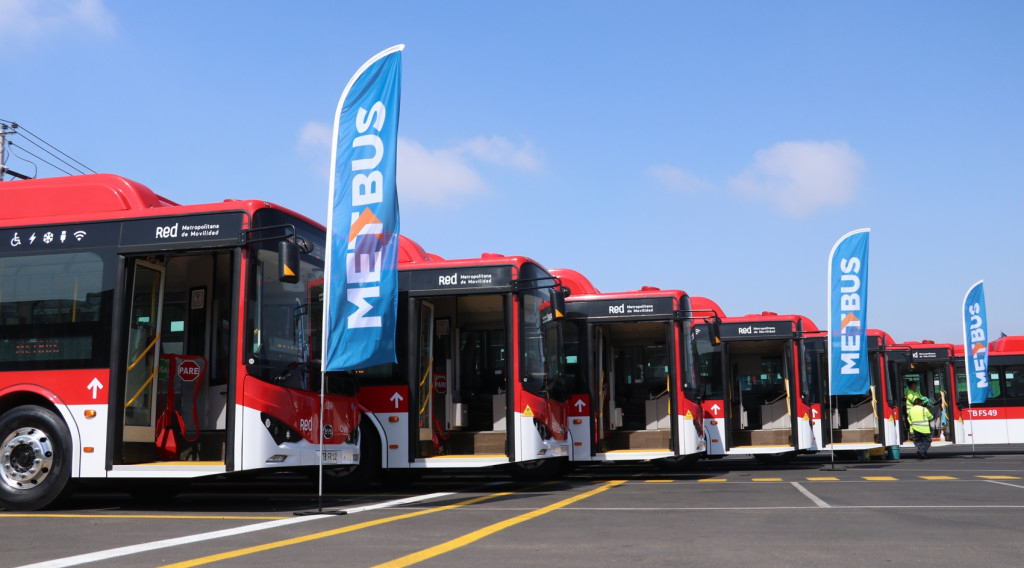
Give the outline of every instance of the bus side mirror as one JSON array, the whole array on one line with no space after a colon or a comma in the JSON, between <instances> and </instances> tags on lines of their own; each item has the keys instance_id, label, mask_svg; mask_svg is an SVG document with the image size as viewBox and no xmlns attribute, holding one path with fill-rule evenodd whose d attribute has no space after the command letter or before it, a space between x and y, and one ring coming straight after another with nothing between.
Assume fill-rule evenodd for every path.
<instances>
[{"instance_id":1,"label":"bus side mirror","mask_svg":"<svg viewBox=\"0 0 1024 568\"><path fill-rule=\"evenodd\" d=\"M299 280L299 247L295 242L289 239L279 241L278 247L279 269L278 277L279 281L287 283L297 283Z\"/></svg>"},{"instance_id":2,"label":"bus side mirror","mask_svg":"<svg viewBox=\"0 0 1024 568\"><path fill-rule=\"evenodd\" d=\"M550 302L552 311L552 315L554 319L563 319L565 311L565 298L561 291L557 289L551 288L549 291Z\"/></svg>"},{"instance_id":3,"label":"bus side mirror","mask_svg":"<svg viewBox=\"0 0 1024 568\"><path fill-rule=\"evenodd\" d=\"M708 321L709 339L712 345L715 346L721 344L720 329L721 320L716 316Z\"/></svg>"}]
</instances>

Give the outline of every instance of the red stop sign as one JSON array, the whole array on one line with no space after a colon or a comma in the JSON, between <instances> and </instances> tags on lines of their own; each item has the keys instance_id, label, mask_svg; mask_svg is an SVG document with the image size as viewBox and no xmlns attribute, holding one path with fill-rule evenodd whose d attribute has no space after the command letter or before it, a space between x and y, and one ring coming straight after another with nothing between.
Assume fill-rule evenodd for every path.
<instances>
[{"instance_id":1,"label":"red stop sign","mask_svg":"<svg viewBox=\"0 0 1024 568\"><path fill-rule=\"evenodd\" d=\"M184 360L179 363L177 370L177 374L182 380L193 381L199 378L200 370L199 364L193 360Z\"/></svg>"},{"instance_id":2,"label":"red stop sign","mask_svg":"<svg viewBox=\"0 0 1024 568\"><path fill-rule=\"evenodd\" d=\"M439 394L445 394L447 387L447 380L445 376L435 376L434 381L434 385L435 391Z\"/></svg>"}]
</instances>

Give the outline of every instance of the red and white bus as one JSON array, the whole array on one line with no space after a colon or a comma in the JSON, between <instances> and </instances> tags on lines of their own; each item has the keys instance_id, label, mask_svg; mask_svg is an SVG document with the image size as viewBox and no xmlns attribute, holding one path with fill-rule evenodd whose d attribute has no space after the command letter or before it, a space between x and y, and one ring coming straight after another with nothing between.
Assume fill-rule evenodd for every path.
<instances>
[{"instance_id":1,"label":"red and white bus","mask_svg":"<svg viewBox=\"0 0 1024 568\"><path fill-rule=\"evenodd\" d=\"M686 462L688 456L697 457L705 450L702 411L699 399L703 387L695 379L688 343L691 319L721 315L720 309L709 300L691 298L683 291L645 287L639 290L602 294L580 273L566 269L552 270L570 292L565 300L566 318L577 325L566 327L567 362L573 377L574 393L569 400L570 428L573 444L572 461L609 461L658 460L667 464Z\"/></svg>"},{"instance_id":2,"label":"red and white bus","mask_svg":"<svg viewBox=\"0 0 1024 568\"><path fill-rule=\"evenodd\" d=\"M899 376L899 363L907 348L896 345L887 332L876 329L867 329L869 368L869 391L861 395L834 395L829 398L827 332L823 330L806 334L804 341L806 383L811 393L809 397L820 418L814 421L815 438L821 440L820 449L836 451L861 451L899 445L901 440L899 422L902 415L903 391L894 391L888 381L889 377Z\"/></svg>"},{"instance_id":3,"label":"red and white bus","mask_svg":"<svg viewBox=\"0 0 1024 568\"><path fill-rule=\"evenodd\" d=\"M989 343L989 353L988 362L990 395L984 403L968 404L963 345L956 345L954 358L956 393L955 435L957 443L992 444L1013 444L1024 443L1024 336L1004 336Z\"/></svg>"},{"instance_id":4,"label":"red and white bus","mask_svg":"<svg viewBox=\"0 0 1024 568\"><path fill-rule=\"evenodd\" d=\"M559 473L567 461L570 441L566 422L567 379L564 361L562 299L555 277L530 258L486 253L478 258L453 260L426 253L418 244L403 237L400 242L398 320L395 342L399 362L345 374L359 384L358 397L364 411L361 464L343 483L359 483L373 479L383 467L385 475L435 468L468 468L509 465L519 474L543 477Z\"/></svg>"},{"instance_id":5,"label":"red and white bus","mask_svg":"<svg viewBox=\"0 0 1024 568\"><path fill-rule=\"evenodd\" d=\"M325 441L322 461L329 465L355 464L358 459L358 409L355 403L355 383L333 376L326 386L324 425L320 428L320 366L310 346L318 344L320 313L310 309L310 284L323 277L324 227L302 216L268 202L227 200L211 204L179 205L134 182L112 174L68 177L0 183L0 400L0 506L18 510L44 507L71 491L76 480L160 478L177 480L270 468L300 468L319 465L321 432ZM163 483L145 488L157 494L176 484Z\"/></svg>"},{"instance_id":6,"label":"red and white bus","mask_svg":"<svg viewBox=\"0 0 1024 568\"><path fill-rule=\"evenodd\" d=\"M804 335L818 330L807 317L764 312L745 316L721 318L718 331L719 345L713 345L698 334L693 345L698 373L703 376L707 387L703 403L708 444L707 456L743 454L767 461L783 461L800 452L821 450L821 436L815 430L821 411L819 387L814 381L817 376L804 370Z\"/></svg>"}]
</instances>

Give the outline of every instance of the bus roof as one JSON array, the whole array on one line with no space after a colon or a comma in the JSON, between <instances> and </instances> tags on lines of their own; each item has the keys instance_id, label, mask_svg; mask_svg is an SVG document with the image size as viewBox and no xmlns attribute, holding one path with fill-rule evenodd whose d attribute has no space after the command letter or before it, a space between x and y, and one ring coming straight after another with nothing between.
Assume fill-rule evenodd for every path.
<instances>
[{"instance_id":1,"label":"bus roof","mask_svg":"<svg viewBox=\"0 0 1024 568\"><path fill-rule=\"evenodd\" d=\"M1017 354L1024 353L1024 336L1004 336L992 341L988 345L990 355L999 354ZM965 354L964 344L953 345L954 356L961 359Z\"/></svg>"},{"instance_id":2,"label":"bus roof","mask_svg":"<svg viewBox=\"0 0 1024 568\"><path fill-rule=\"evenodd\" d=\"M989 350L990 354L995 353L1024 353L1024 336L1003 336L989 343Z\"/></svg>"},{"instance_id":3,"label":"bus roof","mask_svg":"<svg viewBox=\"0 0 1024 568\"><path fill-rule=\"evenodd\" d=\"M948 349L951 353L953 349L953 344L949 343L936 343L935 341L926 339L918 342L912 341L900 343L912 350L919 350L923 349L930 350L935 350Z\"/></svg>"},{"instance_id":4,"label":"bus roof","mask_svg":"<svg viewBox=\"0 0 1024 568\"><path fill-rule=\"evenodd\" d=\"M483 253L479 258L448 259L426 252L426 258L422 261L410 261L402 264L399 270L438 269L483 266L515 266L520 267L526 264L534 264L546 271L540 263L528 257L522 256L507 256L491 253Z\"/></svg>"},{"instance_id":5,"label":"bus roof","mask_svg":"<svg viewBox=\"0 0 1024 568\"><path fill-rule=\"evenodd\" d=\"M0 219L19 219L69 215L79 216L92 213L119 212L174 206L178 204L155 193L144 185L113 174L90 174L86 175L12 181L0 184L0 194L5 205L0 211Z\"/></svg>"},{"instance_id":6,"label":"bus roof","mask_svg":"<svg viewBox=\"0 0 1024 568\"><path fill-rule=\"evenodd\" d=\"M680 298L688 296L685 291L675 289L669 290L648 287L640 290L632 290L617 292L600 292L592 294L578 294L574 293L565 299L567 302L601 300L616 299L633 299L656 298Z\"/></svg>"},{"instance_id":7,"label":"bus roof","mask_svg":"<svg viewBox=\"0 0 1024 568\"><path fill-rule=\"evenodd\" d=\"M428 262L435 259L441 258L427 253L419 243L403 235L399 235L398 263Z\"/></svg>"},{"instance_id":8,"label":"bus roof","mask_svg":"<svg viewBox=\"0 0 1024 568\"><path fill-rule=\"evenodd\" d=\"M89 174L83 175L0 182L0 200L4 204L0 211L0 226L39 225L72 221L76 222L152 216L187 214L218 211L251 211L262 208L271 208L283 211L322 229L322 224L292 210L261 200L242 200L226 199L222 201L203 204L182 205L156 193L143 184L112 174Z\"/></svg>"},{"instance_id":9,"label":"bus roof","mask_svg":"<svg viewBox=\"0 0 1024 568\"><path fill-rule=\"evenodd\" d=\"M570 290L570 295L586 295L599 294L600 292L583 274L571 269L557 268L548 271L553 275L560 279L563 285Z\"/></svg>"},{"instance_id":10,"label":"bus roof","mask_svg":"<svg viewBox=\"0 0 1024 568\"><path fill-rule=\"evenodd\" d=\"M734 322L734 323L749 322L753 323L762 322L791 322L795 328L798 323L801 325L804 332L815 332L819 331L814 322L805 316L792 314L786 315L780 315L774 312L765 311L758 314L749 314L742 316L726 317L722 319L723 323Z\"/></svg>"}]
</instances>

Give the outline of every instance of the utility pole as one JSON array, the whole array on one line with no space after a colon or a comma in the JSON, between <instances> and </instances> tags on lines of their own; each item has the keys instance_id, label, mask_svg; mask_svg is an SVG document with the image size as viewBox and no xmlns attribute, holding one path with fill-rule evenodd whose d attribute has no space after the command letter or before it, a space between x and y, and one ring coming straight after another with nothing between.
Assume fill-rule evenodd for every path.
<instances>
[{"instance_id":1,"label":"utility pole","mask_svg":"<svg viewBox=\"0 0 1024 568\"><path fill-rule=\"evenodd\" d=\"M0 123L0 181L3 181L3 174L6 170L5 165L5 154L6 140L7 128L6 123Z\"/></svg>"},{"instance_id":2,"label":"utility pole","mask_svg":"<svg viewBox=\"0 0 1024 568\"><path fill-rule=\"evenodd\" d=\"M29 177L15 171L7 169L5 165L6 157L5 151L6 145L6 139L8 132L13 133L18 126L17 123L12 123L9 130L6 123L0 122L0 182L4 181L2 176L5 174L9 174L14 177L21 179L29 179Z\"/></svg>"}]
</instances>

